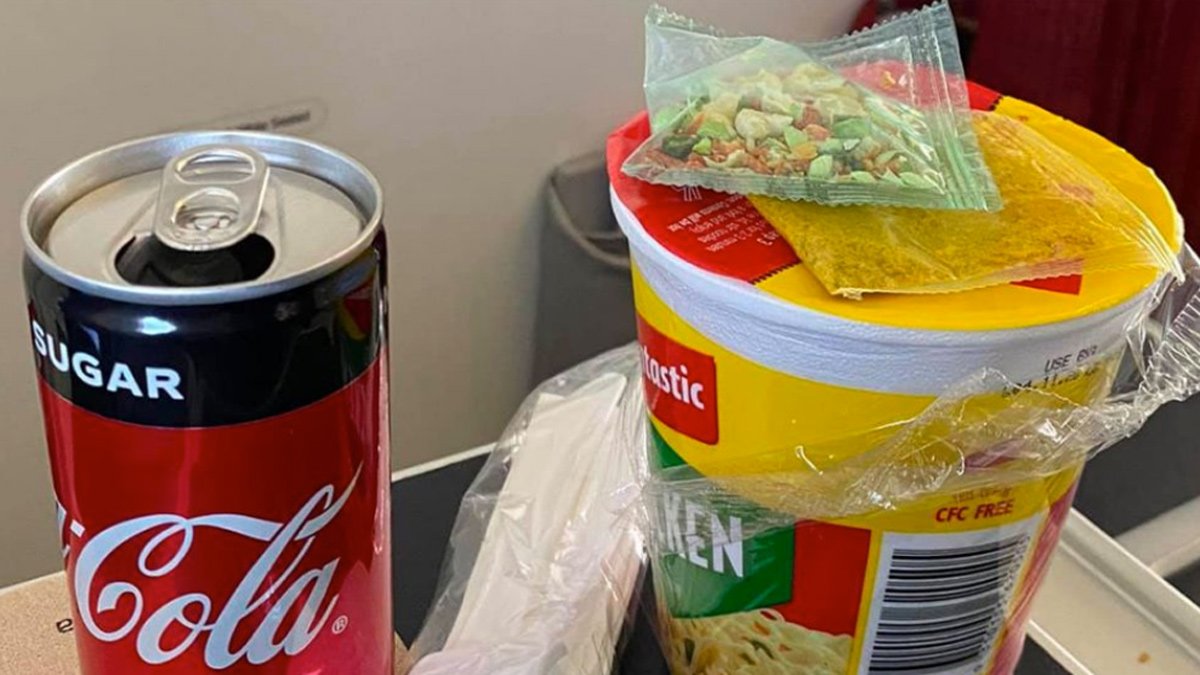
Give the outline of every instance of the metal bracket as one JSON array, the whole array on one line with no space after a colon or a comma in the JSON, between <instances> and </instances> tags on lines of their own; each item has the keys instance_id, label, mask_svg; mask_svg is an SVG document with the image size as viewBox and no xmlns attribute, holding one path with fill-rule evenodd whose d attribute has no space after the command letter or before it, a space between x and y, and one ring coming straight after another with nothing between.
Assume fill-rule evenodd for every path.
<instances>
[{"instance_id":1,"label":"metal bracket","mask_svg":"<svg viewBox=\"0 0 1200 675\"><path fill-rule=\"evenodd\" d=\"M1078 512L1072 510L1062 530L1060 543L1043 584L1035 599L1028 634L1073 675L1175 675L1200 672L1200 609Z\"/></svg>"}]
</instances>

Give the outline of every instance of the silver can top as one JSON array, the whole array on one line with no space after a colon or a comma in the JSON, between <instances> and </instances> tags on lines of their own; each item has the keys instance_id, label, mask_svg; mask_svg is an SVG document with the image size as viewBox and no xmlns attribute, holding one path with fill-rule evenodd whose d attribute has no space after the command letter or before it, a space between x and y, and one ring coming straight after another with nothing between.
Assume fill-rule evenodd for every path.
<instances>
[{"instance_id":1,"label":"silver can top","mask_svg":"<svg viewBox=\"0 0 1200 675\"><path fill-rule=\"evenodd\" d=\"M249 299L285 290L326 275L368 248L381 226L382 194L376 179L356 161L324 146L297 138L246 132L182 132L131 141L99 151L70 164L42 183L27 200L21 217L27 254L39 268L68 286L114 299L151 304L208 304ZM227 252L251 261L247 273L231 281L150 284L132 277L122 259L148 243L167 253L159 268L183 265Z\"/></svg>"}]
</instances>

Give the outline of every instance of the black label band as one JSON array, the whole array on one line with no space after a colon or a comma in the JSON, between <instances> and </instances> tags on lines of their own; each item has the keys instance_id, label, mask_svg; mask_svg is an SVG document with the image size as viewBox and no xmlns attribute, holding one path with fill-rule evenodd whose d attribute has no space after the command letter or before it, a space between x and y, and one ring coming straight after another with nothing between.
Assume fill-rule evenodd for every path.
<instances>
[{"instance_id":1,"label":"black label band","mask_svg":"<svg viewBox=\"0 0 1200 675\"><path fill-rule=\"evenodd\" d=\"M382 234L371 248L343 269L311 284L259 299L219 305L175 307L118 302L77 291L53 279L26 260L24 270L29 303L30 329L38 372L53 389L78 406L103 416L137 424L172 427L216 426L263 419L312 403L339 389L360 375L377 356L386 336L386 277Z\"/></svg>"}]
</instances>

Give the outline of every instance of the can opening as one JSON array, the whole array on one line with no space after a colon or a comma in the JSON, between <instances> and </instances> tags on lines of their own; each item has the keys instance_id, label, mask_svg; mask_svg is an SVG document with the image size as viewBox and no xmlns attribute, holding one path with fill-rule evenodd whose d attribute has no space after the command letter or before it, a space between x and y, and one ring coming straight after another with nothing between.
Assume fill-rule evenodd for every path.
<instances>
[{"instance_id":1,"label":"can opening","mask_svg":"<svg viewBox=\"0 0 1200 675\"><path fill-rule=\"evenodd\" d=\"M259 223L270 174L266 158L249 147L217 144L195 148L172 159L163 170L151 234L134 237L117 252L115 266L121 277L135 285L168 287L201 287L254 281L265 273L275 258L274 246L268 239L254 231Z\"/></svg>"},{"instance_id":2,"label":"can opening","mask_svg":"<svg viewBox=\"0 0 1200 675\"><path fill-rule=\"evenodd\" d=\"M123 279L135 285L167 287L200 287L252 281L265 273L275 259L274 247L264 236L254 233L226 248L209 251L183 251L166 245L153 235L145 235L132 239L119 250L116 257L116 269Z\"/></svg>"}]
</instances>

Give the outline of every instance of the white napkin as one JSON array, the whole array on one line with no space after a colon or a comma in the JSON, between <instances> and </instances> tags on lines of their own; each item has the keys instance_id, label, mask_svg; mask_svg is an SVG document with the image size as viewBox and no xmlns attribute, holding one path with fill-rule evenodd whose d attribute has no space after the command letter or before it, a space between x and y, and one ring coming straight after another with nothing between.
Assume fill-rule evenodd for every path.
<instances>
[{"instance_id":1,"label":"white napkin","mask_svg":"<svg viewBox=\"0 0 1200 675\"><path fill-rule=\"evenodd\" d=\"M628 491L619 491L632 482L632 470L620 449L617 419L620 400L628 383L625 377L609 372L566 396L540 395L520 446L513 453L507 478L497 500L454 625L442 651L424 657L411 672L415 675L594 675L608 675L614 651L641 563L635 529L628 520Z\"/></svg>"}]
</instances>

